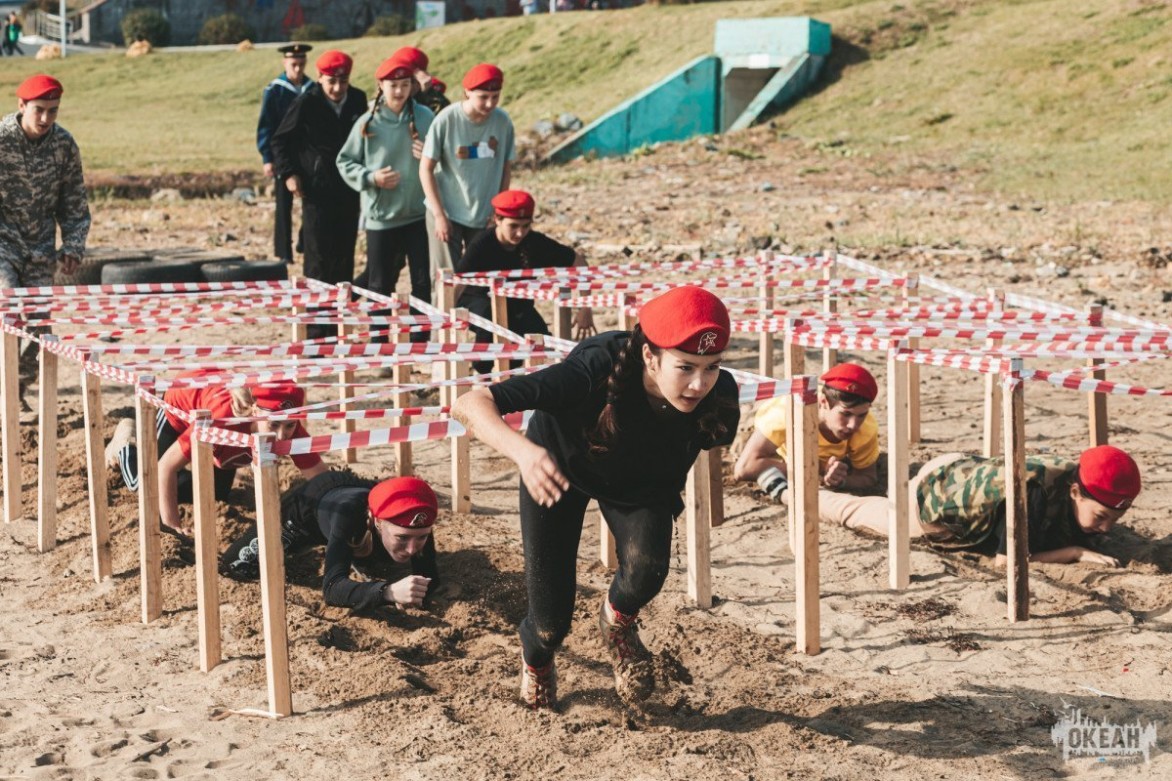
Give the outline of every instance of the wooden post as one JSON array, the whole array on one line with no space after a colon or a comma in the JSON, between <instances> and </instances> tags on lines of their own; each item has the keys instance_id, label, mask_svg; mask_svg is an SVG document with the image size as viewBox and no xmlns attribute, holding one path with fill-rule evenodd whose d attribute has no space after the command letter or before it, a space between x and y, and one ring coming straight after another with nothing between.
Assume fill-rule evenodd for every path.
<instances>
[{"instance_id":1,"label":"wooden post","mask_svg":"<svg viewBox=\"0 0 1172 781\"><path fill-rule=\"evenodd\" d=\"M565 306L563 302L569 299L572 295L572 290L567 287L558 288L558 299L555 303L555 314L553 326L553 336L560 339L568 340L572 339L572 318L573 312L572 308Z\"/></svg>"},{"instance_id":2,"label":"wooden post","mask_svg":"<svg viewBox=\"0 0 1172 781\"><path fill-rule=\"evenodd\" d=\"M1107 395L1103 393L1091 392L1088 396L1088 414L1089 446L1093 447L1108 444L1108 422ZM1102 305L1097 303L1090 306L1089 319L1089 324L1095 326L1102 326ZM1105 371L1098 370L1091 373L1094 380L1105 381L1106 377ZM1102 364L1104 360L1091 358L1087 365L1092 368Z\"/></svg>"},{"instance_id":3,"label":"wooden post","mask_svg":"<svg viewBox=\"0 0 1172 781\"><path fill-rule=\"evenodd\" d=\"M1020 381L1023 365L1021 358L1010 359L1010 372L1017 381L1003 390L1004 405L1005 479L1007 562L1007 592L1008 618L1011 623L1029 619L1029 571L1028 528L1026 504L1026 467L1024 437L1024 383Z\"/></svg>"},{"instance_id":4,"label":"wooden post","mask_svg":"<svg viewBox=\"0 0 1172 781\"><path fill-rule=\"evenodd\" d=\"M889 439L888 462L888 482L889 512L888 516L889 564L889 587L898 590L906 589L910 581L909 561L910 557L908 472L909 458L907 419L908 415L907 384L907 363L896 359L899 344L889 349L887 370L888 386L888 427Z\"/></svg>"},{"instance_id":5,"label":"wooden post","mask_svg":"<svg viewBox=\"0 0 1172 781\"><path fill-rule=\"evenodd\" d=\"M465 434L451 439L452 512L467 513L471 511L470 442L469 434ZM469 370L468 362L453 362L453 377L457 378L465 376ZM453 386L453 401L470 390L467 386Z\"/></svg>"},{"instance_id":6,"label":"wooden post","mask_svg":"<svg viewBox=\"0 0 1172 781\"><path fill-rule=\"evenodd\" d=\"M767 377L772 377L775 368L774 351L774 334L763 327L759 337L758 373ZM774 307L775 296L773 287L769 285L773 273L769 270L762 274L758 281L758 297L761 314L759 320L763 325L772 318L771 313Z\"/></svg>"},{"instance_id":7,"label":"wooden post","mask_svg":"<svg viewBox=\"0 0 1172 781\"><path fill-rule=\"evenodd\" d=\"M791 475L790 506L794 508L800 530L795 536L796 545L793 549L795 559L796 647L799 652L811 655L820 653L820 585L818 489L820 481L818 459L818 403L805 403L801 395L791 395L795 425L787 434L787 442L790 446L791 459L787 464Z\"/></svg>"},{"instance_id":8,"label":"wooden post","mask_svg":"<svg viewBox=\"0 0 1172 781\"><path fill-rule=\"evenodd\" d=\"M199 631L199 669L206 673L221 662L221 627L217 565L218 553L218 536L212 446L192 436L193 505L194 509L197 604ZM209 410L197 410L194 428L207 427L212 417Z\"/></svg>"},{"instance_id":9,"label":"wooden post","mask_svg":"<svg viewBox=\"0 0 1172 781\"><path fill-rule=\"evenodd\" d=\"M467 319L467 309L456 309L453 287L444 283L444 272L440 271L437 274L437 285L440 309L452 319ZM434 382L437 375L435 368L436 364L440 367L439 378L444 381L454 379L455 362L441 361L433 364L432 377ZM443 385L440 390L439 399L441 405L450 407L456 398L455 389L451 386ZM459 342L464 331L453 328L443 331L440 340L449 343L454 344Z\"/></svg>"},{"instance_id":10,"label":"wooden post","mask_svg":"<svg viewBox=\"0 0 1172 781\"><path fill-rule=\"evenodd\" d=\"M689 600L702 609L709 609L712 605L711 581L710 540L711 520L709 514L710 502L709 451L701 451L693 467L689 472L686 484L686 515L687 557L688 570L687 591Z\"/></svg>"},{"instance_id":11,"label":"wooden post","mask_svg":"<svg viewBox=\"0 0 1172 781\"><path fill-rule=\"evenodd\" d=\"M1000 431L1001 427L1001 406L999 378L994 374L985 374L983 455L988 458L995 457L1001 453ZM1004 292L990 287L988 297L994 314L1003 310ZM1001 343L998 339L987 339L985 345L986 349L993 349ZM993 319L988 319L990 326L994 324Z\"/></svg>"},{"instance_id":12,"label":"wooden post","mask_svg":"<svg viewBox=\"0 0 1172 781\"><path fill-rule=\"evenodd\" d=\"M58 470L58 402L58 355L48 350L45 346L58 342L57 336L46 334L42 338L42 346L39 357L40 367L38 441L39 452L38 467L38 551L44 553L56 546Z\"/></svg>"},{"instance_id":13,"label":"wooden post","mask_svg":"<svg viewBox=\"0 0 1172 781\"><path fill-rule=\"evenodd\" d=\"M919 443L921 439L921 397L920 364L906 361L908 412L908 443L913 446ZM914 306L918 300L918 295L913 295L912 290L918 291L919 274L914 273L906 275L907 283L903 290L903 299L905 307ZM907 343L908 349L919 350L920 338L908 338Z\"/></svg>"},{"instance_id":14,"label":"wooden post","mask_svg":"<svg viewBox=\"0 0 1172 781\"><path fill-rule=\"evenodd\" d=\"M284 555L281 537L280 500L276 458L270 453L276 435L269 433L258 435L258 451L253 465L257 509L262 608L265 645L266 675L270 713L280 716L289 716L293 712L290 681L285 590Z\"/></svg>"},{"instance_id":15,"label":"wooden post","mask_svg":"<svg viewBox=\"0 0 1172 781\"><path fill-rule=\"evenodd\" d=\"M393 445L398 476L409 476L413 474L413 457L412 444L408 442L398 442ZM401 388L409 383L410 379L411 364L405 361L394 364L393 375L393 382ZM408 405L408 392L400 392L394 395L394 400L397 407L402 408ZM394 333L389 341L398 344L409 341L409 334ZM407 416L401 416L396 419L395 425L400 426L409 425L411 419ZM395 298L404 306L409 306L408 297L402 294L396 294Z\"/></svg>"},{"instance_id":16,"label":"wooden post","mask_svg":"<svg viewBox=\"0 0 1172 781\"><path fill-rule=\"evenodd\" d=\"M838 310L838 298L834 290L828 287L825 292L823 299L823 310L828 319L833 319ZM827 372L838 363L838 351L830 347L824 347L822 361L823 373ZM827 253L831 264L824 268L822 278L828 281L836 279L837 252Z\"/></svg>"},{"instance_id":17,"label":"wooden post","mask_svg":"<svg viewBox=\"0 0 1172 781\"><path fill-rule=\"evenodd\" d=\"M351 284L346 282L338 283L338 298L337 305L339 321L338 326L338 345L344 344L352 329L343 322L349 306L351 293ZM354 390L351 385L354 381L354 371L344 371L339 374L339 398L341 402L339 409L344 412L349 411L350 407L348 400L354 397ZM339 422L340 434L348 435L356 432L356 420L345 418ZM357 448L348 448L343 451L345 464L353 464L358 462ZM391 334L397 338L398 334Z\"/></svg>"},{"instance_id":18,"label":"wooden post","mask_svg":"<svg viewBox=\"0 0 1172 781\"><path fill-rule=\"evenodd\" d=\"M723 455L723 447L714 447L708 451L709 455L709 472L708 477L710 485L709 504L710 502L709 513L711 526L716 527L724 524L723 479L722 463Z\"/></svg>"},{"instance_id":19,"label":"wooden post","mask_svg":"<svg viewBox=\"0 0 1172 781\"><path fill-rule=\"evenodd\" d=\"M3 458L4 519L7 524L22 520L22 497L20 432L19 339L13 334L4 331L0 336L0 410L4 416L0 423L0 436Z\"/></svg>"},{"instance_id":20,"label":"wooden post","mask_svg":"<svg viewBox=\"0 0 1172 781\"><path fill-rule=\"evenodd\" d=\"M784 331L784 379L791 380L804 372L805 364L804 348L794 342L793 325L795 321L787 319ZM793 418L794 409L792 404L786 404L784 413L787 446L785 456L788 478L792 473L789 461L793 454L792 434L795 430L795 422ZM797 553L798 522L795 503L792 494L786 508L789 538L791 552Z\"/></svg>"},{"instance_id":21,"label":"wooden post","mask_svg":"<svg viewBox=\"0 0 1172 781\"><path fill-rule=\"evenodd\" d=\"M158 470L157 411L152 402L135 394L138 475L141 621L148 624L162 615L162 578ZM140 377L140 384L143 390L155 395L154 376Z\"/></svg>"},{"instance_id":22,"label":"wooden post","mask_svg":"<svg viewBox=\"0 0 1172 781\"><path fill-rule=\"evenodd\" d=\"M627 294L623 294L618 309L618 330L623 331L632 331L638 322L638 318L637 314L632 314L628 311L634 304L636 299L634 295Z\"/></svg>"},{"instance_id":23,"label":"wooden post","mask_svg":"<svg viewBox=\"0 0 1172 781\"><path fill-rule=\"evenodd\" d=\"M509 322L507 305L509 300L504 296L498 294L495 285L490 291L492 321L502 328L509 328ZM507 371L509 367L509 361L504 358L498 358L494 363L494 372L501 372ZM493 334L493 342L502 344L506 341L501 336Z\"/></svg>"},{"instance_id":24,"label":"wooden post","mask_svg":"<svg viewBox=\"0 0 1172 781\"><path fill-rule=\"evenodd\" d=\"M86 448L92 541L92 552L95 582L100 582L112 574L111 552L109 538L108 511L108 497L104 456L104 418L102 408L100 378L82 366L81 383L86 434ZM86 360L97 360L94 356L88 354Z\"/></svg>"},{"instance_id":25,"label":"wooden post","mask_svg":"<svg viewBox=\"0 0 1172 781\"><path fill-rule=\"evenodd\" d=\"M304 323L294 322L291 328L291 341L296 342L306 341L307 337L307 327ZM289 280L292 290L290 294L296 296L299 292L298 287L299 279L296 275L290 275ZM305 307L297 306L292 306L292 315L297 316L304 315L306 311Z\"/></svg>"}]
</instances>

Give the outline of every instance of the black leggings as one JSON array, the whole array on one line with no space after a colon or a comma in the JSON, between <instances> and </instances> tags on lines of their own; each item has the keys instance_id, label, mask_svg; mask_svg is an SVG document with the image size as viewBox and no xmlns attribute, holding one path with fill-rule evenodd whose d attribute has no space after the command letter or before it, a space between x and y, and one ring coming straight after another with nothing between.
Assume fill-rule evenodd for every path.
<instances>
[{"instance_id":1,"label":"black leggings","mask_svg":"<svg viewBox=\"0 0 1172 781\"><path fill-rule=\"evenodd\" d=\"M574 488L567 490L552 508L542 507L531 497L522 481L520 485L520 510L529 610L519 629L525 661L538 668L547 664L570 630L577 587L576 572L577 555L585 511L591 497ZM618 612L633 614L650 602L661 590L669 570L674 517L667 507L620 507L599 500L599 507L616 542L618 567L608 593L610 602Z\"/></svg>"},{"instance_id":2,"label":"black leggings","mask_svg":"<svg viewBox=\"0 0 1172 781\"><path fill-rule=\"evenodd\" d=\"M135 445L127 445L118 452L119 465L125 485L132 491L138 491L139 484L137 449ZM156 427L158 442L157 449L160 459L179 438L179 434L166 419L164 411L160 409L157 414ZM213 467L214 496L219 501L226 501L233 485L236 473L236 469L224 469ZM178 473L178 504L190 504L193 500L193 477L190 469L184 469Z\"/></svg>"},{"instance_id":3,"label":"black leggings","mask_svg":"<svg viewBox=\"0 0 1172 781\"><path fill-rule=\"evenodd\" d=\"M370 290L385 295L393 295L405 257L411 284L411 295L426 302L431 301L431 282L428 251L428 240L424 219L394 228L379 230L368 229L366 233L367 241L367 269Z\"/></svg>"}]
</instances>

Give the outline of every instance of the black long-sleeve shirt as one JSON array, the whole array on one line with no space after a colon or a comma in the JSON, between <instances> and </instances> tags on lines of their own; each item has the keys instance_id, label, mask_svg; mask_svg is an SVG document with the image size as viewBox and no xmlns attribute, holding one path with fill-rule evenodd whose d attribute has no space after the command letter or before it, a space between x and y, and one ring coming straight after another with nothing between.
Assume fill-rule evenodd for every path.
<instances>
[{"instance_id":1,"label":"black long-sleeve shirt","mask_svg":"<svg viewBox=\"0 0 1172 781\"><path fill-rule=\"evenodd\" d=\"M489 388L502 415L528 409L536 410L528 429L528 438L550 451L570 483L590 496L619 505L664 507L678 515L684 507L681 497L689 471L700 451L732 443L739 420L738 391L734 378L723 370L710 393L725 402L720 414L726 433L715 440L697 427L701 411L682 413L674 409L656 410L638 378L616 404L620 433L615 445L602 455L591 454L586 435L595 425L606 400L608 379L629 332L602 333L579 343L564 361L530 375L514 377Z\"/></svg>"},{"instance_id":2,"label":"black long-sleeve shirt","mask_svg":"<svg viewBox=\"0 0 1172 781\"><path fill-rule=\"evenodd\" d=\"M366 97L364 92L351 86L342 102L340 112L335 109L320 87L316 84L294 100L271 139L273 159L277 175L283 178L298 176L303 189L303 197L326 206L333 201L357 203L358 194L345 183L338 170L336 159L354 124L366 112Z\"/></svg>"}]
</instances>

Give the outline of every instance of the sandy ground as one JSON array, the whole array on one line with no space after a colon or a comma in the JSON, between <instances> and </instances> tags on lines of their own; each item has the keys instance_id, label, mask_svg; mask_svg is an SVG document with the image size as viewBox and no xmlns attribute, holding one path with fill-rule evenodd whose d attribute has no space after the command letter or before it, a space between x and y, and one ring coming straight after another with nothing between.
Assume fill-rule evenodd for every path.
<instances>
[{"instance_id":1,"label":"sandy ground","mask_svg":"<svg viewBox=\"0 0 1172 781\"><path fill-rule=\"evenodd\" d=\"M887 589L886 544L826 525L822 530L822 654L810 657L794 653L793 565L780 510L747 488L726 482L727 523L713 531L714 609L687 606L680 534L667 586L643 616L643 634L658 656L662 692L640 713L625 708L616 697L594 621L609 575L596 561L597 527L591 510L580 550L577 622L559 658L562 713L530 713L516 704L519 646L514 629L526 609L516 508L516 475L510 464L474 444L474 513L442 513L437 535L447 585L429 609L360 617L322 603L319 552L304 555L290 570L288 596L295 717L272 722L231 712L266 705L258 586L221 580L225 663L206 675L196 669L195 579L190 549L165 538L165 614L149 627L139 623L135 497L112 491L114 577L97 585L91 576L81 414L74 371L62 374L59 547L45 556L35 553L35 522L26 518L0 532L0 777L43 779L226 778L580 779L1168 778L1172 699L1169 659L1172 467L1167 400L1111 397L1111 440L1131 450L1144 470L1145 492L1104 545L1122 567L1034 565L1031 621L1007 623L1003 575L976 554L912 550L912 584L904 594ZM1035 202L973 192L949 162L901 158L861 161L793 141L773 142L763 130L737 139L664 148L643 159L586 163L518 175L547 204L542 229L585 243L702 241L715 252L749 251L754 240L796 250L820 249L834 237L848 251L890 267L924 271L976 291L990 285L1079 306L1098 296L1124 311L1168 322L1167 213L1145 204ZM96 202L92 244L114 246L234 246L252 257L265 257L271 210L227 199L170 203ZM924 369L924 439L913 462L947 450L980 448L981 380L970 372ZM1049 732L1068 707L1109 723L1155 722L1159 736L1150 762L1064 758ZM1030 450L1076 454L1086 441L1086 399L1075 393L1030 384L1026 427ZM220 525L224 545L253 515L250 476L242 475ZM448 449L433 443L416 449L418 471L448 497ZM35 500L35 418L22 422L26 515ZM1118 380L1162 388L1170 376L1161 361L1118 373ZM106 389L107 435L131 407L124 388ZM358 469L366 475L384 475L393 462L387 451L367 451ZM734 364L750 369L756 362L748 340L736 351ZM870 365L884 382L880 356L849 355Z\"/></svg>"}]
</instances>

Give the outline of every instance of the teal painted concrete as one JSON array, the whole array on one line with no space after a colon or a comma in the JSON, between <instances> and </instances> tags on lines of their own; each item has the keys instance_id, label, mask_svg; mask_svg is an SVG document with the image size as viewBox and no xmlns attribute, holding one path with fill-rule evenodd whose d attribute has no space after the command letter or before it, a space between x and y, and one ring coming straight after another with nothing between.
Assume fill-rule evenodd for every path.
<instances>
[{"instance_id":1,"label":"teal painted concrete","mask_svg":"<svg viewBox=\"0 0 1172 781\"><path fill-rule=\"evenodd\" d=\"M816 79L831 48L831 27L807 16L757 19L717 20L713 55L700 57L597 119L550 152L547 159L558 163L586 154L609 156L627 154L641 146L660 142L682 140L698 135L748 128L765 110L781 108L799 98Z\"/></svg>"},{"instance_id":2,"label":"teal painted concrete","mask_svg":"<svg viewBox=\"0 0 1172 781\"><path fill-rule=\"evenodd\" d=\"M625 154L641 146L658 142L683 140L695 135L718 132L720 60L712 56L702 56L634 97L622 103L583 129L549 153L549 159L560 162L589 153L605 156Z\"/></svg>"}]
</instances>

